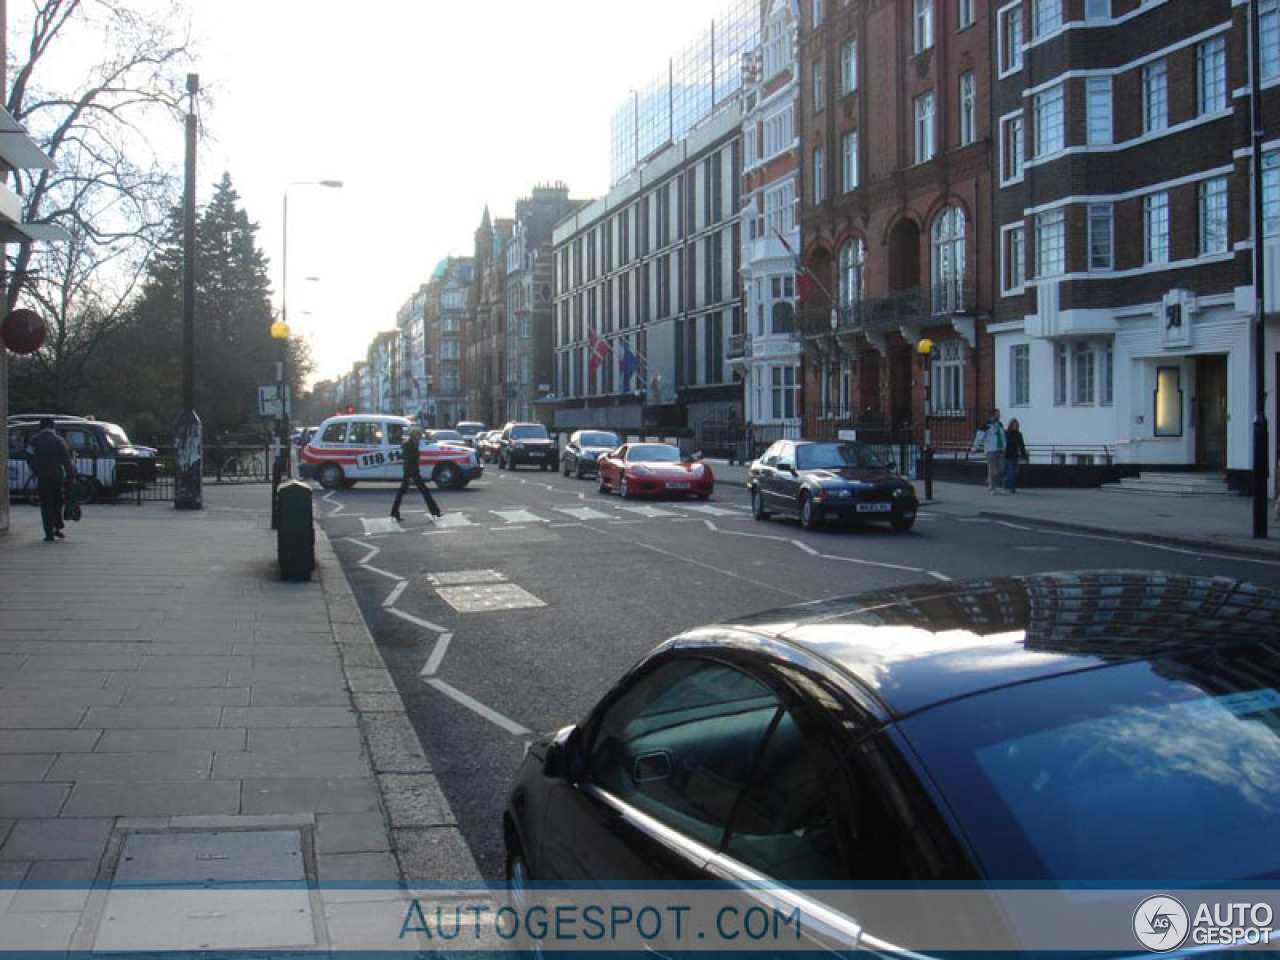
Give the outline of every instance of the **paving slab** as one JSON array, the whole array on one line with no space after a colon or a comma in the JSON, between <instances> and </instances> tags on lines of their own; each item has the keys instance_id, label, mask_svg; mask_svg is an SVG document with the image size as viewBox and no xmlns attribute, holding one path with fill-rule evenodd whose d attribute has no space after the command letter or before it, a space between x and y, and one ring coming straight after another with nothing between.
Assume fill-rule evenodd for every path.
<instances>
[{"instance_id":1,"label":"paving slab","mask_svg":"<svg viewBox=\"0 0 1280 960\"><path fill-rule=\"evenodd\" d=\"M250 701L250 690L246 687L207 687L172 690L158 687L133 687L119 691L124 696L120 705L128 707L143 706L149 707L162 706L248 706Z\"/></svg>"},{"instance_id":2,"label":"paving slab","mask_svg":"<svg viewBox=\"0 0 1280 960\"><path fill-rule=\"evenodd\" d=\"M239 812L241 784L235 781L200 780L196 781L136 781L132 782L82 781L75 784L62 815L70 817L97 816L143 816L230 813Z\"/></svg>"},{"instance_id":3,"label":"paving slab","mask_svg":"<svg viewBox=\"0 0 1280 960\"><path fill-rule=\"evenodd\" d=\"M222 717L222 707L168 707L148 706L144 707L90 707L85 713L83 725L103 729L174 729L219 727ZM240 724L227 724L234 727Z\"/></svg>"},{"instance_id":4,"label":"paving slab","mask_svg":"<svg viewBox=\"0 0 1280 960\"><path fill-rule=\"evenodd\" d=\"M42 781L57 758L54 754L32 754L8 754L0 755L0 782Z\"/></svg>"},{"instance_id":5,"label":"paving slab","mask_svg":"<svg viewBox=\"0 0 1280 960\"><path fill-rule=\"evenodd\" d=\"M11 861L62 860L97 860L104 850L112 829L113 821L110 817L98 818L30 818L18 820L0 850L0 860Z\"/></svg>"},{"instance_id":6,"label":"paving slab","mask_svg":"<svg viewBox=\"0 0 1280 960\"><path fill-rule=\"evenodd\" d=\"M45 778L52 781L114 781L163 780L186 781L209 779L213 758L212 750L190 750L167 752L111 753L103 752L70 754L58 758ZM235 779L221 777L217 779Z\"/></svg>"},{"instance_id":7,"label":"paving slab","mask_svg":"<svg viewBox=\"0 0 1280 960\"><path fill-rule=\"evenodd\" d=\"M356 713L348 707L259 707L225 708L222 713L222 726L251 728L268 727L333 727L356 726Z\"/></svg>"},{"instance_id":8,"label":"paving slab","mask_svg":"<svg viewBox=\"0 0 1280 960\"><path fill-rule=\"evenodd\" d=\"M95 752L120 754L135 753L163 753L193 751L241 751L245 749L247 738L245 729L219 728L197 728L180 730L150 729L112 730L102 733Z\"/></svg>"},{"instance_id":9,"label":"paving slab","mask_svg":"<svg viewBox=\"0 0 1280 960\"><path fill-rule=\"evenodd\" d=\"M374 812L380 809L380 799L375 782L370 779L345 778L341 779L295 779L245 780L242 784L241 812L251 814L302 811L317 813L338 812Z\"/></svg>"},{"instance_id":10,"label":"paving slab","mask_svg":"<svg viewBox=\"0 0 1280 960\"><path fill-rule=\"evenodd\" d=\"M328 750L305 753L260 751L236 753L219 753L214 761L213 774L216 779L280 779L368 777L371 771L363 750L341 751Z\"/></svg>"},{"instance_id":11,"label":"paving slab","mask_svg":"<svg viewBox=\"0 0 1280 960\"><path fill-rule=\"evenodd\" d=\"M95 729L51 730L0 730L0 754L90 752L102 736L102 731Z\"/></svg>"},{"instance_id":12,"label":"paving slab","mask_svg":"<svg viewBox=\"0 0 1280 960\"><path fill-rule=\"evenodd\" d=\"M37 860L32 863L21 886L16 892L8 908L10 912L58 912L83 911L92 892L91 885L97 873L98 861L96 853L91 859L75 860Z\"/></svg>"},{"instance_id":13,"label":"paving slab","mask_svg":"<svg viewBox=\"0 0 1280 960\"><path fill-rule=\"evenodd\" d=\"M313 729L293 727L289 728L256 728L248 730L247 743L249 752L311 752L319 750L348 751L361 749L360 732L354 727L330 727Z\"/></svg>"},{"instance_id":14,"label":"paving slab","mask_svg":"<svg viewBox=\"0 0 1280 960\"><path fill-rule=\"evenodd\" d=\"M385 820L380 813L327 813L316 816L316 851L320 854L383 852L389 849L390 841Z\"/></svg>"},{"instance_id":15,"label":"paving slab","mask_svg":"<svg viewBox=\"0 0 1280 960\"><path fill-rule=\"evenodd\" d=\"M12 818L43 817L55 817L60 814L71 790L71 784L47 783L0 783L0 811Z\"/></svg>"}]
</instances>

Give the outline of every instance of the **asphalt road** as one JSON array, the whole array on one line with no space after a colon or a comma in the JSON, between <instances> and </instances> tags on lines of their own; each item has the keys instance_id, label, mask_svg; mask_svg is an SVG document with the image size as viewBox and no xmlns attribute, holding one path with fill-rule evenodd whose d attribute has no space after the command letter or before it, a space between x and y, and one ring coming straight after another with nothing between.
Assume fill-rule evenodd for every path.
<instances>
[{"instance_id":1,"label":"asphalt road","mask_svg":"<svg viewBox=\"0 0 1280 960\"><path fill-rule=\"evenodd\" d=\"M486 878L499 879L504 870L500 817L508 785L529 740L579 719L625 670L656 643L686 628L786 604L914 583L1056 570L1139 569L1237 577L1280 587L1280 563L1206 557L1187 551L924 510L912 533L894 534L884 527L806 533L793 520L754 521L745 489L722 486L710 502L630 501L597 493L596 484L527 469L508 474L489 467L484 478L464 490L435 493L447 517L433 525L419 501L406 500L400 527L388 520L394 485L372 484L323 495L315 510L332 541L446 794Z\"/></svg>"}]
</instances>

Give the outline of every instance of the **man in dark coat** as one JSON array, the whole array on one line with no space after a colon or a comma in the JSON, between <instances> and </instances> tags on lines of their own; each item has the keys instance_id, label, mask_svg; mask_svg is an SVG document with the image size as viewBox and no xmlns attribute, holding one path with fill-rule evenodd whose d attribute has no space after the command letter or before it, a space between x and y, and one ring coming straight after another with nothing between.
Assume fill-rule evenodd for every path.
<instances>
[{"instance_id":1,"label":"man in dark coat","mask_svg":"<svg viewBox=\"0 0 1280 960\"><path fill-rule=\"evenodd\" d=\"M63 494L64 484L75 480L76 472L67 444L56 432L52 418L42 418L39 422L39 431L30 439L25 451L28 463L37 480L45 542L64 538L63 505Z\"/></svg>"},{"instance_id":2,"label":"man in dark coat","mask_svg":"<svg viewBox=\"0 0 1280 960\"><path fill-rule=\"evenodd\" d=\"M402 481L395 497L391 511L391 517L398 521L402 520L399 511L402 500L410 485L414 484L421 493L432 517L440 517L442 513L434 498L426 486L421 475L420 460L420 443L423 431L419 428L415 427L410 430L407 440L401 445L403 474Z\"/></svg>"}]
</instances>

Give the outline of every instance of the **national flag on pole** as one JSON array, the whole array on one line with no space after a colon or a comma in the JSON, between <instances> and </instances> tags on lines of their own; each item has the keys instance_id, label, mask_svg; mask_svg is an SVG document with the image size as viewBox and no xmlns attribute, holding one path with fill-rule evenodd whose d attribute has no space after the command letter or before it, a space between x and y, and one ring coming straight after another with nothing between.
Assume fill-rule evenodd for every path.
<instances>
[{"instance_id":1,"label":"national flag on pole","mask_svg":"<svg viewBox=\"0 0 1280 960\"><path fill-rule=\"evenodd\" d=\"M619 365L623 392L630 391L631 387L631 382L639 366L639 359L632 351L628 341L623 340L622 349Z\"/></svg>"},{"instance_id":2,"label":"national flag on pole","mask_svg":"<svg viewBox=\"0 0 1280 960\"><path fill-rule=\"evenodd\" d=\"M589 333L590 354L589 359L589 374L594 377L605 358L608 348L607 343L600 338L592 328Z\"/></svg>"}]
</instances>

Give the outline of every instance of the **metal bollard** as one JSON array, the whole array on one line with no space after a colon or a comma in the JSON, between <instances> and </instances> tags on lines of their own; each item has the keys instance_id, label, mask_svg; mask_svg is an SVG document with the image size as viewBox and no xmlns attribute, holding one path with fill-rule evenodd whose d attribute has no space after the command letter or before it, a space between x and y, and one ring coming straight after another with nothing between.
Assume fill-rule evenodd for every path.
<instances>
[{"instance_id":1,"label":"metal bollard","mask_svg":"<svg viewBox=\"0 0 1280 960\"><path fill-rule=\"evenodd\" d=\"M278 559L282 579L292 581L309 581L315 564L312 488L304 482L294 480L283 483L277 488L278 514L277 539Z\"/></svg>"}]
</instances>

